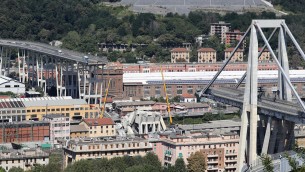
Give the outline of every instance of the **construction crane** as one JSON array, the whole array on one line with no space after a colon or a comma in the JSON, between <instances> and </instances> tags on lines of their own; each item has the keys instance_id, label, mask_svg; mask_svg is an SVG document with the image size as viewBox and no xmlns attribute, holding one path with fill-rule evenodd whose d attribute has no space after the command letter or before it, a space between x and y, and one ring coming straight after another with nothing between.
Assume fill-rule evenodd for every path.
<instances>
[{"instance_id":1,"label":"construction crane","mask_svg":"<svg viewBox=\"0 0 305 172\"><path fill-rule=\"evenodd\" d=\"M170 121L170 125L172 125L172 117L170 111L170 106L168 98L168 96L166 88L166 83L165 83L163 71L162 66L160 67L161 71L162 78L164 91L166 97L167 109L168 114Z\"/></svg>"},{"instance_id":2,"label":"construction crane","mask_svg":"<svg viewBox=\"0 0 305 172\"><path fill-rule=\"evenodd\" d=\"M100 117L101 118L103 118L104 115L106 102L107 98L110 85L111 79L111 77L108 82L107 89L106 89L103 103L102 111Z\"/></svg>"}]
</instances>

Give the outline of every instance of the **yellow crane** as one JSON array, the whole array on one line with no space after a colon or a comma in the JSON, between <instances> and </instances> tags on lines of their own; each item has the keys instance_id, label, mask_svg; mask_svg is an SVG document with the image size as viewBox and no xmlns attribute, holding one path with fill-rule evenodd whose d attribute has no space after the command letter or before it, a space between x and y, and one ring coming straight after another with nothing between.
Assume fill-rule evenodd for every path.
<instances>
[{"instance_id":1,"label":"yellow crane","mask_svg":"<svg viewBox=\"0 0 305 172\"><path fill-rule=\"evenodd\" d=\"M170 111L170 104L168 98L166 87L166 83L165 83L163 71L162 66L160 67L161 71L162 78L164 91L166 97L167 109L168 114L170 121L170 125L172 125L172 117Z\"/></svg>"},{"instance_id":2,"label":"yellow crane","mask_svg":"<svg viewBox=\"0 0 305 172\"><path fill-rule=\"evenodd\" d=\"M111 79L111 77L108 82L107 89L106 89L103 103L102 111L100 117L100 118L104 118L103 117L105 111L105 107L107 98L110 85Z\"/></svg>"}]
</instances>

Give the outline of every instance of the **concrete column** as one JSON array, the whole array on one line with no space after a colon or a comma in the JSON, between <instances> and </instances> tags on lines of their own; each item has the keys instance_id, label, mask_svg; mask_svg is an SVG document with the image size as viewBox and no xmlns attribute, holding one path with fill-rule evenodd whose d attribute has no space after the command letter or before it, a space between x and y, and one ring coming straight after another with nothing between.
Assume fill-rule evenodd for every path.
<instances>
[{"instance_id":1,"label":"concrete column","mask_svg":"<svg viewBox=\"0 0 305 172\"><path fill-rule=\"evenodd\" d=\"M286 145L285 150L291 150L293 147L295 143L295 137L294 130L295 124L294 122L286 121L288 124L287 128L288 132L288 134L286 136Z\"/></svg>"},{"instance_id":2,"label":"concrete column","mask_svg":"<svg viewBox=\"0 0 305 172\"><path fill-rule=\"evenodd\" d=\"M77 77L78 91L78 98L81 98L81 89L80 85L81 85L80 70L80 65L77 61Z\"/></svg>"},{"instance_id":3,"label":"concrete column","mask_svg":"<svg viewBox=\"0 0 305 172\"><path fill-rule=\"evenodd\" d=\"M19 55L20 50L18 48L17 52L18 51L17 53L18 65L19 81L19 82L23 82L21 80L21 66L20 62L21 58L20 57L20 53Z\"/></svg>"},{"instance_id":4,"label":"concrete column","mask_svg":"<svg viewBox=\"0 0 305 172\"><path fill-rule=\"evenodd\" d=\"M145 134L149 133L148 132L148 124L145 124Z\"/></svg>"},{"instance_id":5,"label":"concrete column","mask_svg":"<svg viewBox=\"0 0 305 172\"><path fill-rule=\"evenodd\" d=\"M240 139L239 146L239 153L237 157L237 171L241 171L243 166L246 161L250 164L256 160L257 156L257 119L258 121L257 112L257 76L258 54L258 43L256 29L253 22L251 28L249 52L248 59L247 75L244 96L242 114L242 119ZM247 139L248 125L248 121L250 121L249 127L250 127L249 147L248 152L250 153L246 156L248 157L245 161L245 154L247 142L245 142ZM248 119L248 114L250 119Z\"/></svg>"},{"instance_id":6,"label":"concrete column","mask_svg":"<svg viewBox=\"0 0 305 172\"><path fill-rule=\"evenodd\" d=\"M0 61L0 76L4 75L2 73L3 59L3 47L1 47Z\"/></svg>"},{"instance_id":7,"label":"concrete column","mask_svg":"<svg viewBox=\"0 0 305 172\"><path fill-rule=\"evenodd\" d=\"M36 77L37 85L39 88L40 86L40 82L39 69L39 58L37 54L36 55L36 60L35 58L36 62L36 75L37 79Z\"/></svg>"},{"instance_id":8,"label":"concrete column","mask_svg":"<svg viewBox=\"0 0 305 172\"><path fill-rule=\"evenodd\" d=\"M143 124L140 124L139 127L139 134L144 134L142 133L143 129Z\"/></svg>"},{"instance_id":9,"label":"concrete column","mask_svg":"<svg viewBox=\"0 0 305 172\"><path fill-rule=\"evenodd\" d=\"M59 85L58 70L58 65L57 67L58 64L56 58L55 61L55 75L56 85L57 93L57 97L60 97L60 90ZM53 72L52 73L53 75Z\"/></svg>"},{"instance_id":10,"label":"concrete column","mask_svg":"<svg viewBox=\"0 0 305 172\"><path fill-rule=\"evenodd\" d=\"M60 62L60 97L64 96L62 95L63 91L63 64L62 60L60 60L61 64Z\"/></svg>"},{"instance_id":11,"label":"concrete column","mask_svg":"<svg viewBox=\"0 0 305 172\"><path fill-rule=\"evenodd\" d=\"M268 154L274 154L275 150L276 141L278 130L278 129L280 122L278 119L274 119L273 121L273 125L270 139L269 144Z\"/></svg>"},{"instance_id":12,"label":"concrete column","mask_svg":"<svg viewBox=\"0 0 305 172\"><path fill-rule=\"evenodd\" d=\"M98 90L97 92L98 88L98 79L96 71L97 73L96 69L97 71L97 66L94 66L94 70L95 74L94 72L94 78L95 92L95 104L97 104L98 94Z\"/></svg>"},{"instance_id":13,"label":"concrete column","mask_svg":"<svg viewBox=\"0 0 305 172\"><path fill-rule=\"evenodd\" d=\"M286 49L285 34L282 27L280 27L278 41L278 59L285 72L289 79L289 67L287 51ZM287 82L285 82L285 80L279 69L278 71L278 88L280 92L279 98L285 100L292 101L291 89L290 88Z\"/></svg>"},{"instance_id":14,"label":"concrete column","mask_svg":"<svg viewBox=\"0 0 305 172\"><path fill-rule=\"evenodd\" d=\"M262 154L266 154L268 153L269 141L270 141L271 127L272 118L270 117L268 117L268 121L267 122L265 134L262 148Z\"/></svg>"},{"instance_id":15,"label":"concrete column","mask_svg":"<svg viewBox=\"0 0 305 172\"><path fill-rule=\"evenodd\" d=\"M83 65L83 99L85 99L86 91L86 72L85 65Z\"/></svg>"},{"instance_id":16,"label":"concrete column","mask_svg":"<svg viewBox=\"0 0 305 172\"><path fill-rule=\"evenodd\" d=\"M26 82L25 79L27 71L26 73L25 69L25 63L26 65L25 60L26 56L26 52L27 51L23 50L23 59L22 57L23 63L22 69L23 71L22 82L25 83Z\"/></svg>"},{"instance_id":17,"label":"concrete column","mask_svg":"<svg viewBox=\"0 0 305 172\"><path fill-rule=\"evenodd\" d=\"M287 131L286 124L285 120L281 120L280 123L279 127L278 128L279 131L278 132L276 146L277 144L277 152L275 153L282 152L284 151L285 143L285 142Z\"/></svg>"}]
</instances>

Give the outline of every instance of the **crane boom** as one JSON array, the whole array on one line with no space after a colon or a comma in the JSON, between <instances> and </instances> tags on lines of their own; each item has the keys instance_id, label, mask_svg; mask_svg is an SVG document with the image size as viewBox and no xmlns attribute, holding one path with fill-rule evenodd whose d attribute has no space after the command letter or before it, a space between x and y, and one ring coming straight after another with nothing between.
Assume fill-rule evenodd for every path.
<instances>
[{"instance_id":1,"label":"crane boom","mask_svg":"<svg viewBox=\"0 0 305 172\"><path fill-rule=\"evenodd\" d=\"M161 71L162 78L164 91L166 97L167 109L168 115L170 119L170 125L172 125L172 117L170 113L170 106L167 93L165 79L164 81L164 76L162 66L160 67Z\"/></svg>"},{"instance_id":2,"label":"crane boom","mask_svg":"<svg viewBox=\"0 0 305 172\"><path fill-rule=\"evenodd\" d=\"M104 118L103 117L105 110L105 106L107 98L110 85L111 79L111 77L108 82L107 88L105 94L104 100L103 103L102 114L101 112L100 118Z\"/></svg>"}]
</instances>

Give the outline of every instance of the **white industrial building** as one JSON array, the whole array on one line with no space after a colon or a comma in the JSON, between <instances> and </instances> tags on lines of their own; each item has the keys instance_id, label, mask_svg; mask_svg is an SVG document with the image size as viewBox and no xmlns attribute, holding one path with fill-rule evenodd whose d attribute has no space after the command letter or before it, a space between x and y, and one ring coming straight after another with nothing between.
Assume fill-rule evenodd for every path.
<instances>
[{"instance_id":1,"label":"white industrial building","mask_svg":"<svg viewBox=\"0 0 305 172\"><path fill-rule=\"evenodd\" d=\"M210 80L214 77L217 72L218 71L202 71L200 72L164 72L164 78L166 81L173 80L184 82L186 80ZM124 73L123 76L123 83L127 83L138 82L143 84L147 84L148 81L162 81L162 78L161 73ZM242 77L245 72L246 71L224 71L219 75L218 79L236 79L236 84L241 77ZM258 78L261 79L271 79L278 78L278 70L265 70L263 71L258 71ZM290 70L289 72L290 78L305 78L305 70Z\"/></svg>"},{"instance_id":2,"label":"white industrial building","mask_svg":"<svg viewBox=\"0 0 305 172\"><path fill-rule=\"evenodd\" d=\"M0 76L0 92L9 92L9 91L14 93L15 94L24 94L25 92L25 84L22 83L18 81L8 77L4 76Z\"/></svg>"}]
</instances>

